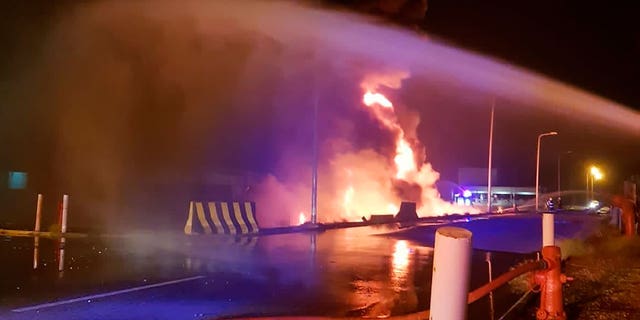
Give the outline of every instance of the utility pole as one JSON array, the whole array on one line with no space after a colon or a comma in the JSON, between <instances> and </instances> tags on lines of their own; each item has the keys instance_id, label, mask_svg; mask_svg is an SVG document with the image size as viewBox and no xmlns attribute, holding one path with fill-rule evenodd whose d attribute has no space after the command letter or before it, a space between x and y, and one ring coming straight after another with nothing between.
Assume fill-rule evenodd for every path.
<instances>
[{"instance_id":1,"label":"utility pole","mask_svg":"<svg viewBox=\"0 0 640 320\"><path fill-rule=\"evenodd\" d=\"M318 105L319 95L317 87L316 90L313 103L313 134L312 149L313 147L312 156L312 187L311 210L311 222L313 225L317 224L317 195L318 173L318 119Z\"/></svg>"},{"instance_id":2,"label":"utility pole","mask_svg":"<svg viewBox=\"0 0 640 320\"><path fill-rule=\"evenodd\" d=\"M492 198L491 194L492 180L492 152L494 121L495 98L493 98L492 103L491 111L490 126L489 143L488 162L488 174L487 197L487 212L491 214L491 206Z\"/></svg>"},{"instance_id":3,"label":"utility pole","mask_svg":"<svg viewBox=\"0 0 640 320\"><path fill-rule=\"evenodd\" d=\"M554 131L550 132L548 132L538 135L537 142L536 164L536 175L535 196L535 211L538 212L539 206L539 184L540 152L540 148L541 138L545 136L548 136L557 135L558 133Z\"/></svg>"}]
</instances>

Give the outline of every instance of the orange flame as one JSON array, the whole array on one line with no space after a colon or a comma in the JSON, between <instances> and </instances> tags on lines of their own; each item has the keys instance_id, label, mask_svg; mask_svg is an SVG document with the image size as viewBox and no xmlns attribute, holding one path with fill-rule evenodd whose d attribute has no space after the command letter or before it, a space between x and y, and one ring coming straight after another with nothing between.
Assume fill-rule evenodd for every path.
<instances>
[{"instance_id":1,"label":"orange flame","mask_svg":"<svg viewBox=\"0 0 640 320\"><path fill-rule=\"evenodd\" d=\"M300 212L298 219L298 224L301 225L305 223L307 221L304 212Z\"/></svg>"},{"instance_id":2,"label":"orange flame","mask_svg":"<svg viewBox=\"0 0 640 320\"><path fill-rule=\"evenodd\" d=\"M346 190L344 194L343 207L347 216L351 216L352 211L351 209L355 191L354 187L350 185Z\"/></svg>"},{"instance_id":3,"label":"orange flame","mask_svg":"<svg viewBox=\"0 0 640 320\"><path fill-rule=\"evenodd\" d=\"M415 162L414 153L409 142L404 137L404 132L397 122L394 114L386 114L379 112L374 112L378 120L394 131L395 131L397 136L396 141L396 153L394 157L394 162L396 166L396 179L406 179L411 172L417 172L417 166ZM385 108L393 108L392 102L381 93L375 93L371 91L367 91L363 97L363 103L368 107L379 106Z\"/></svg>"},{"instance_id":4,"label":"orange flame","mask_svg":"<svg viewBox=\"0 0 640 320\"><path fill-rule=\"evenodd\" d=\"M362 100L379 122L396 135L396 146L393 158L394 168L393 172L396 179L420 186L421 190L420 200L424 209L430 214L438 214L460 212L458 207L441 199L435 186L440 174L434 170L429 163L418 163L418 159L423 157L416 157L416 152L424 152L424 148L417 146L408 139L395 113L394 104L383 94L377 91L378 86L383 86L394 89L400 88L402 80L407 78L408 74L403 72L386 74L372 74L361 83L364 93ZM387 190L378 190L382 193L380 198L401 200L394 196L391 188ZM363 192L351 188L346 189L345 198L353 198L356 193L359 199ZM390 203L387 209L391 212L397 212L397 205ZM356 200L349 202L345 201L343 206L347 207ZM465 212L476 212L471 208L464 208ZM345 211L352 213L353 209Z\"/></svg>"},{"instance_id":5,"label":"orange flame","mask_svg":"<svg viewBox=\"0 0 640 320\"><path fill-rule=\"evenodd\" d=\"M407 179L409 174L417 171L417 167L415 161L414 152L410 145L403 137L399 137L396 143L396 154L394 160L397 169L396 178L404 180Z\"/></svg>"},{"instance_id":6,"label":"orange flame","mask_svg":"<svg viewBox=\"0 0 640 320\"><path fill-rule=\"evenodd\" d=\"M363 98L363 102L365 105L370 107L374 105L378 105L385 108L393 108L393 105L391 101L386 98L383 94L379 93L374 93L370 91L368 91L364 94Z\"/></svg>"}]
</instances>

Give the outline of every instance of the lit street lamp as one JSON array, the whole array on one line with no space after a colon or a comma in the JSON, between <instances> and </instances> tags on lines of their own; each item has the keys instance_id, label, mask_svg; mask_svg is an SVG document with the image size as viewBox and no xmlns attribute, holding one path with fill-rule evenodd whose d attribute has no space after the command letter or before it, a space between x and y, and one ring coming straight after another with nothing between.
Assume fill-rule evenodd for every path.
<instances>
[{"instance_id":1,"label":"lit street lamp","mask_svg":"<svg viewBox=\"0 0 640 320\"><path fill-rule=\"evenodd\" d=\"M592 166L590 170L592 176L597 180L598 180L602 179L603 175L601 171L597 167L593 166Z\"/></svg>"},{"instance_id":2,"label":"lit street lamp","mask_svg":"<svg viewBox=\"0 0 640 320\"><path fill-rule=\"evenodd\" d=\"M535 208L536 212L538 212L539 206L539 177L540 155L540 148L541 138L545 136L548 136L557 135L558 133L554 131L551 132L543 133L538 136L537 143L536 167L536 175L535 196Z\"/></svg>"},{"instance_id":3,"label":"lit street lamp","mask_svg":"<svg viewBox=\"0 0 640 320\"><path fill-rule=\"evenodd\" d=\"M587 173L587 205L589 205L590 200L593 200L594 189L595 181L603 179L604 175L603 174L598 167L592 165ZM589 185L589 178L591 178L591 185Z\"/></svg>"}]
</instances>

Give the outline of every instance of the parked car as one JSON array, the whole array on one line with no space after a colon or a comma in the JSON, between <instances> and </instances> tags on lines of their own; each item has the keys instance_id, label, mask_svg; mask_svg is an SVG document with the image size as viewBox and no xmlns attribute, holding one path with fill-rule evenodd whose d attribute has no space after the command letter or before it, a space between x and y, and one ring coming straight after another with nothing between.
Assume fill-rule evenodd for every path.
<instances>
[{"instance_id":1,"label":"parked car","mask_svg":"<svg viewBox=\"0 0 640 320\"><path fill-rule=\"evenodd\" d=\"M611 210L611 207L609 206L603 206L598 209L597 209L596 213L599 214L609 214Z\"/></svg>"}]
</instances>

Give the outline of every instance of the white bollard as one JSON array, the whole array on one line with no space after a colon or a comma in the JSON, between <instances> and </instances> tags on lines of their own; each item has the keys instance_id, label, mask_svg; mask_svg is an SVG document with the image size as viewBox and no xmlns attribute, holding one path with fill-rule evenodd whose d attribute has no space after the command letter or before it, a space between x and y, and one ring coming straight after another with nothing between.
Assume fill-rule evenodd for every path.
<instances>
[{"instance_id":1,"label":"white bollard","mask_svg":"<svg viewBox=\"0 0 640 320\"><path fill-rule=\"evenodd\" d=\"M472 233L466 229L455 227L441 227L436 231L433 266L433 273L431 289L430 316L429 320L461 320L466 319L471 263L471 243Z\"/></svg>"},{"instance_id":2,"label":"white bollard","mask_svg":"<svg viewBox=\"0 0 640 320\"><path fill-rule=\"evenodd\" d=\"M550 213L543 213L542 218L542 247L549 246L555 246L554 232L554 214Z\"/></svg>"},{"instance_id":3,"label":"white bollard","mask_svg":"<svg viewBox=\"0 0 640 320\"><path fill-rule=\"evenodd\" d=\"M36 232L40 232L41 220L41 210L43 197L42 194L38 194L37 197L37 201L36 214L34 230Z\"/></svg>"},{"instance_id":4,"label":"white bollard","mask_svg":"<svg viewBox=\"0 0 640 320\"><path fill-rule=\"evenodd\" d=\"M39 260L39 236L35 236L34 238L34 242L33 261L33 268L34 270L38 268Z\"/></svg>"},{"instance_id":5,"label":"white bollard","mask_svg":"<svg viewBox=\"0 0 640 320\"><path fill-rule=\"evenodd\" d=\"M65 250L66 239L67 238L62 237L60 240L59 244L58 259L58 271L60 272L64 271Z\"/></svg>"},{"instance_id":6,"label":"white bollard","mask_svg":"<svg viewBox=\"0 0 640 320\"><path fill-rule=\"evenodd\" d=\"M67 218L68 206L69 196L67 195L63 195L63 205L62 209L61 228L61 233L66 233L67 229Z\"/></svg>"}]
</instances>

